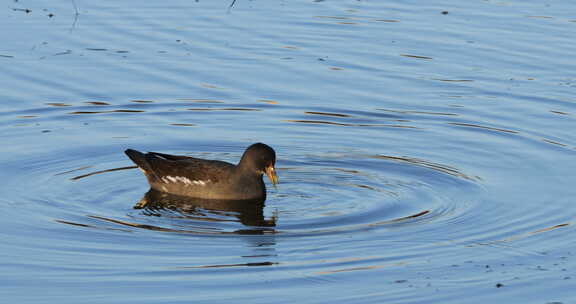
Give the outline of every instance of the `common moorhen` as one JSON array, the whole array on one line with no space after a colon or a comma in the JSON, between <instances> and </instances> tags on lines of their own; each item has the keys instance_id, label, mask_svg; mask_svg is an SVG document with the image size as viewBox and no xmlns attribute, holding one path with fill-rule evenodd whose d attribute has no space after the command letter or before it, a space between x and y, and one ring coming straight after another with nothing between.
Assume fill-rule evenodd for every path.
<instances>
[{"instance_id":1,"label":"common moorhen","mask_svg":"<svg viewBox=\"0 0 576 304\"><path fill-rule=\"evenodd\" d=\"M185 156L172 155L154 152L144 153L130 149L125 150L126 155L144 172L152 189L178 195L205 199L242 200L265 199L266 191L262 177L264 172L275 186L278 182L278 177L275 170L276 155L274 150L266 144L260 143L254 143L246 149L237 165L222 161L214 160L208 160Z\"/></svg>"}]
</instances>

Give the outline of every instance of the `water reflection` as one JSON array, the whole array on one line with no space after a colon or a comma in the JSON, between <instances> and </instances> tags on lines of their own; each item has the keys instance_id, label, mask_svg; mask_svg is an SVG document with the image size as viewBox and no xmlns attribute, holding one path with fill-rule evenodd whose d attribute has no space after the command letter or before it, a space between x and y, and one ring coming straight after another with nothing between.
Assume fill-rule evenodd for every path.
<instances>
[{"instance_id":1,"label":"water reflection","mask_svg":"<svg viewBox=\"0 0 576 304\"><path fill-rule=\"evenodd\" d=\"M88 218L124 226L155 231L201 235L272 235L278 233L275 229L277 219L275 215L268 218L264 215L265 200L240 201L226 200L209 200L178 196L150 189L132 208L142 211L141 216L150 217L150 221L143 218L137 221L135 216L129 216L132 220L117 219L106 216L94 215L87 215ZM123 231L130 231L122 229L101 227L103 226L75 222L66 220L56 219L59 223L90 228L105 229ZM265 241L256 240L258 246L274 244L273 240L266 239ZM151 218L162 218L162 224L152 223ZM234 225L236 223L242 226Z\"/></svg>"},{"instance_id":2,"label":"water reflection","mask_svg":"<svg viewBox=\"0 0 576 304\"><path fill-rule=\"evenodd\" d=\"M143 214L150 216L162 216L164 211L173 211L180 217L189 219L218 222L229 222L234 218L245 226L258 227L276 227L276 218L265 219L263 210L265 205L264 200L239 201L231 200L216 200L200 199L180 196L166 193L150 189L138 203L132 208L137 209L143 209ZM267 229L241 229L236 232L244 234L261 234L265 232L273 232L273 230Z\"/></svg>"}]
</instances>

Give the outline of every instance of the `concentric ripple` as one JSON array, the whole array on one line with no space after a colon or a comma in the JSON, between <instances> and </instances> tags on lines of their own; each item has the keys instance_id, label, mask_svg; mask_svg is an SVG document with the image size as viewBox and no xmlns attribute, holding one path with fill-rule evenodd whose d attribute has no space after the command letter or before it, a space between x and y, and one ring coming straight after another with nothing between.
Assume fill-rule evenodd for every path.
<instances>
[{"instance_id":1,"label":"concentric ripple","mask_svg":"<svg viewBox=\"0 0 576 304\"><path fill-rule=\"evenodd\" d=\"M467 211L475 201L462 196L479 190L478 180L454 168L422 160L382 155L343 154L283 154L277 164L282 183L276 189L268 185L268 199L264 204L250 203L202 201L198 200L164 202L158 198L149 199L156 204L145 204L147 185L140 171L134 169L120 151L105 147L102 153L92 154L90 158L51 159L53 155L38 155L24 171L23 182L13 186L22 189L35 189L34 196L22 198L38 205L57 222L85 227L108 229L146 229L161 232L172 232L196 234L223 234L270 233L293 236L344 233L363 230L394 228L446 220ZM197 156L215 159L223 159L234 162L239 156L238 152L227 153L207 152ZM67 155L81 155L82 151L67 151ZM183 154L194 155L191 151L179 151ZM282 147L283 151L290 151L290 147Z\"/></svg>"},{"instance_id":2,"label":"concentric ripple","mask_svg":"<svg viewBox=\"0 0 576 304\"><path fill-rule=\"evenodd\" d=\"M51 103L39 108L0 113L7 131L1 135L13 142L5 150L2 206L7 207L4 232L15 256L23 252L55 252L48 261L56 263L67 256L101 254L104 258L90 268L82 257L64 271L73 275L76 268L99 273L103 278L116 277L119 268L131 273L144 266L155 280L156 273L203 275L212 283L224 281L231 275L242 279L242 284L257 284L263 272L276 283L299 278L306 282L322 283L372 272L398 275L424 287L432 283L430 277L450 273L451 267L471 267L467 272L474 277L482 262L501 259L502 254L521 257L527 263L546 254L541 243L554 243L574 225L574 215L566 211L570 190L560 178L548 173L547 179L556 183L532 183L529 189L523 184L535 176L527 174L520 180L517 171L532 172L534 165L544 175L552 169L568 176L570 170L545 166L538 162L528 163L518 157L523 148L535 146L544 151L554 151L558 161L568 163L572 152L567 144L557 145L541 139L546 136L500 123L479 122L466 117L466 109L459 108L452 113L446 110L394 110L381 108L371 111L356 109L288 106L278 102L252 102L238 103L209 99L182 99L169 101L87 102ZM122 152L131 148L237 162L246 145L256 141L268 142L277 150L280 184L276 189L269 184L266 202L203 201L150 192L145 178ZM495 154L489 149L479 149L475 141L478 135L496 142L504 141L514 148L514 153ZM258 130L241 127L211 134L230 117L257 126ZM266 128L274 133L264 139L254 136ZM435 150L456 147L446 157ZM154 266L158 259L169 261L167 266ZM522 204L529 195L531 204L529 210ZM461 136L446 138L444 131ZM445 276L446 280L455 280L459 275ZM201 134L218 135L216 140ZM478 253L487 254L479 262ZM405 268L419 269L406 273Z\"/></svg>"}]
</instances>

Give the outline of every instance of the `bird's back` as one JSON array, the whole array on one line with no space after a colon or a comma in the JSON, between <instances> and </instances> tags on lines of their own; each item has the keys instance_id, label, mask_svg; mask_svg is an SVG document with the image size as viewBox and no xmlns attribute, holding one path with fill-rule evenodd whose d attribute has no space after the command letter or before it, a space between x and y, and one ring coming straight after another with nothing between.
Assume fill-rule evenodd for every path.
<instances>
[{"instance_id":1,"label":"bird's back","mask_svg":"<svg viewBox=\"0 0 576 304\"><path fill-rule=\"evenodd\" d=\"M227 162L215 160L208 160L185 156L179 156L154 152L144 153L135 150L129 149L125 151L128 156L145 174L152 189L169 193L186 196L211 199L246 199L255 197L241 197L242 189L238 189L237 185L234 180L234 175L236 166ZM259 181L255 181L264 191L258 191L258 196L262 195L261 192L265 192L261 177Z\"/></svg>"}]
</instances>

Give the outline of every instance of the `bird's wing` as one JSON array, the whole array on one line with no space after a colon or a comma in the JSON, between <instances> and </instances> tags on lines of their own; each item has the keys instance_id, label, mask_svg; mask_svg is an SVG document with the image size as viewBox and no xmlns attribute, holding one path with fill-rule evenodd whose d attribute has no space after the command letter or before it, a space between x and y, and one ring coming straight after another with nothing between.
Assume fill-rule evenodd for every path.
<instances>
[{"instance_id":1,"label":"bird's wing","mask_svg":"<svg viewBox=\"0 0 576 304\"><path fill-rule=\"evenodd\" d=\"M227 177L235 166L229 163L221 161L199 159L185 156L178 156L155 153L147 153L145 157L148 167L152 172L148 172L157 179L170 179L171 176L175 181L178 177L185 178L190 182L209 182L216 183L221 179Z\"/></svg>"}]
</instances>

